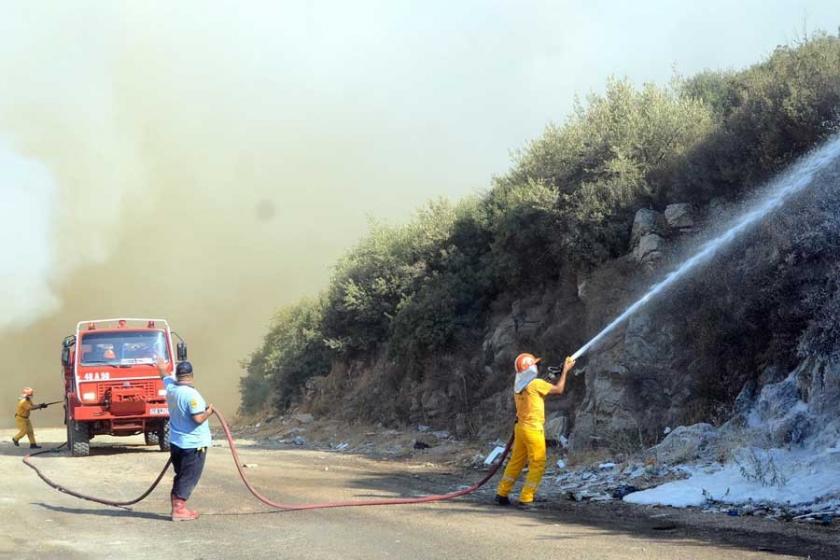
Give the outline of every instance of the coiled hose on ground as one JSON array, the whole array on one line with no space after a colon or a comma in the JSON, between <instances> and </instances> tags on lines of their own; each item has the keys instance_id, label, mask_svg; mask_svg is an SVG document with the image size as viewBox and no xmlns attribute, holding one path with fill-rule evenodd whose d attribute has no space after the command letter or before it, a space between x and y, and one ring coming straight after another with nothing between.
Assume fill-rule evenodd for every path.
<instances>
[{"instance_id":1,"label":"coiled hose on ground","mask_svg":"<svg viewBox=\"0 0 840 560\"><path fill-rule=\"evenodd\" d=\"M261 494L250 482L245 474L231 430L223 414L217 410L215 412L229 445L230 452L241 480L251 494L266 506L285 511L293 511L349 507L416 504L447 500L466 495L476 491L490 480L500 468L512 448L513 435L509 440L499 460L482 479L466 488L443 494L429 495L411 498L392 498L361 500L352 500L307 504L286 504L274 501ZM66 442L55 448L28 454L23 458L23 462L29 467L47 484L58 491L80 499L115 507L125 507L138 503L147 497L158 485L171 464L171 458L165 465L150 487L137 498L126 501L115 501L88 495L75 491L55 482L42 473L40 469L32 463L31 458L43 454L57 451L66 446Z\"/></svg>"}]
</instances>

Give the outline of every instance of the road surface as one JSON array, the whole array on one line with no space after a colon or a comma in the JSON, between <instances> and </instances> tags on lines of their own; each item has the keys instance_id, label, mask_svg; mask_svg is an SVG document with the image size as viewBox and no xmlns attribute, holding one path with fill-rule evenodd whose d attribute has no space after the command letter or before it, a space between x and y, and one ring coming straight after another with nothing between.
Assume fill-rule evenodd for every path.
<instances>
[{"instance_id":1,"label":"road surface","mask_svg":"<svg viewBox=\"0 0 840 560\"><path fill-rule=\"evenodd\" d=\"M672 510L646 510L631 507L566 504L529 512L487 504L493 492L445 503L281 513L270 511L249 496L238 479L227 448L214 447L209 453L205 475L189 504L203 513L197 522L173 523L167 519L170 475L148 499L128 511L78 500L47 487L21 460L27 444L15 449L10 442L11 430L0 430L0 514L2 518L0 557L43 559L225 559L238 558L377 559L382 558L533 559L540 558L587 559L701 559L718 560L770 558L840 558L837 529L798 528L782 523L756 519L757 527L729 530L718 521L691 525ZM424 465L376 461L346 454L297 449L267 449L253 445L242 448L243 462L257 466L247 469L255 484L276 500L298 502L405 495L454 489L464 477L478 478L478 473L463 475ZM74 459L63 454L48 454L34 459L48 476L73 489L114 499L133 499L147 487L164 463L167 455L142 445L142 437L114 439L96 438L91 457ZM38 434L46 447L64 441L63 429L47 429Z\"/></svg>"}]
</instances>

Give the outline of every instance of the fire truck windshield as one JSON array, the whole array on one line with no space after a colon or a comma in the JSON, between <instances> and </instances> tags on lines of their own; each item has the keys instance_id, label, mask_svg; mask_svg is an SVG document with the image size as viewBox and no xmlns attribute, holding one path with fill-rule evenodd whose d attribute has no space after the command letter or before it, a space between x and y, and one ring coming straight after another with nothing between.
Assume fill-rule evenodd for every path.
<instances>
[{"instance_id":1,"label":"fire truck windshield","mask_svg":"<svg viewBox=\"0 0 840 560\"><path fill-rule=\"evenodd\" d=\"M155 356L160 356L169 361L168 345L163 331L127 331L111 332L89 332L83 334L80 346L81 358L80 365L99 365L104 364L126 367L137 364L155 364Z\"/></svg>"}]
</instances>

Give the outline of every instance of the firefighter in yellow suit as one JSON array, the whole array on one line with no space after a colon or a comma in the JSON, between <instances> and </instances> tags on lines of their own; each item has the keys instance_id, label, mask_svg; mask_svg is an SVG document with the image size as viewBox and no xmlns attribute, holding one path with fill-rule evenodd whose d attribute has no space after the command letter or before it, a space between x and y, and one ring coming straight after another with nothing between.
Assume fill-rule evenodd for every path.
<instances>
[{"instance_id":1,"label":"firefighter in yellow suit","mask_svg":"<svg viewBox=\"0 0 840 560\"><path fill-rule=\"evenodd\" d=\"M32 404L32 397L34 392L31 387L24 387L20 399L17 404L15 415L16 425L19 431L16 436L12 436L12 441L15 446L19 446L19 441L24 435L28 437L30 448L36 449L41 447L36 442L34 432L31 421L29 418L31 410L40 409L47 407L43 404Z\"/></svg>"},{"instance_id":2,"label":"firefighter in yellow suit","mask_svg":"<svg viewBox=\"0 0 840 560\"><path fill-rule=\"evenodd\" d=\"M508 496L526 464L529 470L519 497L519 506L525 508L531 507L545 470L546 456L544 398L549 395L559 395L564 393L568 373L576 363L572 357L566 358L561 376L555 384L537 378L539 358L527 353L518 355L515 361L516 376L514 386L514 395L517 418L511 456L497 489L496 502L500 505L510 505Z\"/></svg>"}]
</instances>

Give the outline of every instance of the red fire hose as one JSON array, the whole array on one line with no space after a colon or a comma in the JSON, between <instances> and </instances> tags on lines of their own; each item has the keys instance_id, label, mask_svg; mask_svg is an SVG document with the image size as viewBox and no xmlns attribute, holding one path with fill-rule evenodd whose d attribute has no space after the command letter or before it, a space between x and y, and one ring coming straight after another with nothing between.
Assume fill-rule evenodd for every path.
<instances>
[{"instance_id":1,"label":"red fire hose","mask_svg":"<svg viewBox=\"0 0 840 560\"><path fill-rule=\"evenodd\" d=\"M413 498L395 498L341 501L310 504L285 504L273 501L259 493L247 479L232 434L223 414L217 410L214 412L219 420L228 442L231 453L241 480L252 495L258 500L271 508L287 511L383 505L397 505L427 503L451 499L472 493L488 482L496 473L511 449L513 436L509 440L499 460L482 479L467 488L443 494L422 496ZM60 492L85 500L116 507L124 507L138 503L147 497L158 485L171 464L171 460L167 461L163 469L149 488L137 498L129 501L115 501L91 496L71 490L49 479L30 461L32 457L46 453L57 451L66 445L66 443L55 448L26 455L23 459L24 464L33 469L44 482Z\"/></svg>"}]
</instances>

